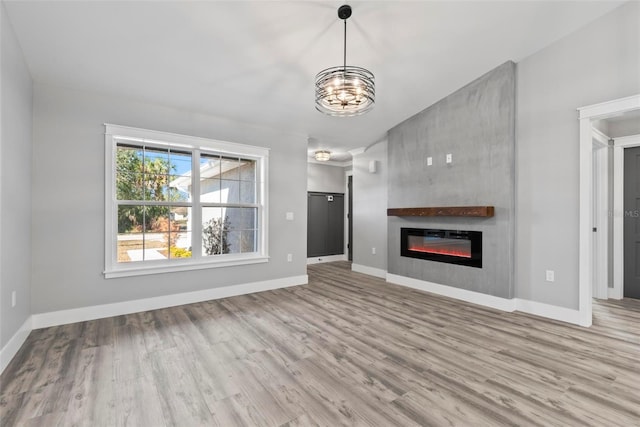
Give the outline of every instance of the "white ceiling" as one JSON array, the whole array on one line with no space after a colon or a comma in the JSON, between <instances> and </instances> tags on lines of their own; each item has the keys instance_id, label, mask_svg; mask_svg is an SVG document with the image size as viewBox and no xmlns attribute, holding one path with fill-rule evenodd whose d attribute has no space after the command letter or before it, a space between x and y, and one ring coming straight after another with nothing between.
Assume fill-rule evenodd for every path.
<instances>
[{"instance_id":1,"label":"white ceiling","mask_svg":"<svg viewBox=\"0 0 640 427\"><path fill-rule=\"evenodd\" d=\"M322 69L341 64L343 27L336 10L345 1L81 1L4 1L34 81L107 93L299 133L309 138L309 149L327 148L338 153L368 145L382 138L387 130L507 60L517 62L620 5L621 1L373 1L349 2L354 12L348 21L347 64L365 67L375 74L377 88L375 109L363 116L351 118L328 117L314 110L314 75Z\"/></svg>"}]
</instances>

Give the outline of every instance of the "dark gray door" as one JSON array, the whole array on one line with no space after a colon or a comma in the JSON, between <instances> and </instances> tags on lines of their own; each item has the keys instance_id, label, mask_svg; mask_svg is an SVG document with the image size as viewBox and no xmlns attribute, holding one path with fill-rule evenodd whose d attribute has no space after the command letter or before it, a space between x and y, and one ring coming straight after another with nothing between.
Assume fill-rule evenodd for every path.
<instances>
[{"instance_id":1,"label":"dark gray door","mask_svg":"<svg viewBox=\"0 0 640 427\"><path fill-rule=\"evenodd\" d=\"M344 252L344 194L334 193L324 193L308 192L307 253L308 257L314 257L343 254Z\"/></svg>"},{"instance_id":2,"label":"dark gray door","mask_svg":"<svg viewBox=\"0 0 640 427\"><path fill-rule=\"evenodd\" d=\"M624 297L635 298L640 298L640 147L628 148L624 150Z\"/></svg>"}]
</instances>

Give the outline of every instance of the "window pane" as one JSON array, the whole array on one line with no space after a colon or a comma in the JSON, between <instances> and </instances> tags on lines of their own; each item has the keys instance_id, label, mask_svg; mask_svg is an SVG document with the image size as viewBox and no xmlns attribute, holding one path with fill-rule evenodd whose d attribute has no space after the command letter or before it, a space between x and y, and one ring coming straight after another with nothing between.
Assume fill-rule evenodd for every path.
<instances>
[{"instance_id":1,"label":"window pane","mask_svg":"<svg viewBox=\"0 0 640 427\"><path fill-rule=\"evenodd\" d=\"M145 241L143 257L145 261L154 260L160 260L169 258L169 233L153 231L145 233Z\"/></svg>"},{"instance_id":2,"label":"window pane","mask_svg":"<svg viewBox=\"0 0 640 427\"><path fill-rule=\"evenodd\" d=\"M253 252L257 252L257 247L256 230L241 230L241 235L240 248L242 253Z\"/></svg>"},{"instance_id":3,"label":"window pane","mask_svg":"<svg viewBox=\"0 0 640 427\"><path fill-rule=\"evenodd\" d=\"M171 258L180 258L191 257L191 208L185 207L171 207L169 217L171 222L170 233L170 241Z\"/></svg>"},{"instance_id":4,"label":"window pane","mask_svg":"<svg viewBox=\"0 0 640 427\"><path fill-rule=\"evenodd\" d=\"M168 176L166 175L145 174L145 200L158 201L166 201L168 194Z\"/></svg>"},{"instance_id":5,"label":"window pane","mask_svg":"<svg viewBox=\"0 0 640 427\"><path fill-rule=\"evenodd\" d=\"M143 179L143 174L131 171L123 170L116 172L116 196L117 200L144 200Z\"/></svg>"},{"instance_id":6,"label":"window pane","mask_svg":"<svg viewBox=\"0 0 640 427\"><path fill-rule=\"evenodd\" d=\"M180 232L171 232L170 235L171 241L169 258L191 258L192 251L191 250L191 232Z\"/></svg>"},{"instance_id":7,"label":"window pane","mask_svg":"<svg viewBox=\"0 0 640 427\"><path fill-rule=\"evenodd\" d=\"M233 230L229 230L229 231L226 235L226 247L228 251L227 253L240 253L240 231Z\"/></svg>"},{"instance_id":8,"label":"window pane","mask_svg":"<svg viewBox=\"0 0 640 427\"><path fill-rule=\"evenodd\" d=\"M256 186L255 182L245 181L241 181L240 184L240 195L239 193L241 203L257 203L256 196Z\"/></svg>"},{"instance_id":9,"label":"window pane","mask_svg":"<svg viewBox=\"0 0 640 427\"><path fill-rule=\"evenodd\" d=\"M230 180L239 180L240 178L239 169L240 171L240 163L238 158L226 158L222 157L221 160L221 170L222 174L220 178Z\"/></svg>"},{"instance_id":10,"label":"window pane","mask_svg":"<svg viewBox=\"0 0 640 427\"><path fill-rule=\"evenodd\" d=\"M220 156L202 153L200 157L200 175L201 179L210 178L220 178Z\"/></svg>"},{"instance_id":11,"label":"window pane","mask_svg":"<svg viewBox=\"0 0 640 427\"><path fill-rule=\"evenodd\" d=\"M149 207L134 205L119 205L118 210L117 258L119 262L135 262L154 259L161 259L165 258L159 250L166 249L167 245L168 233L157 232L162 228L160 225L162 217L157 210L165 208Z\"/></svg>"},{"instance_id":12,"label":"window pane","mask_svg":"<svg viewBox=\"0 0 640 427\"><path fill-rule=\"evenodd\" d=\"M169 154L168 149L164 149L152 148L146 147L144 153L145 156L144 161L144 173L147 174L160 175L164 175L169 174Z\"/></svg>"},{"instance_id":13,"label":"window pane","mask_svg":"<svg viewBox=\"0 0 640 427\"><path fill-rule=\"evenodd\" d=\"M202 208L202 219L203 223L202 230L203 245L202 250L204 256L229 253L228 238L229 230L229 226L226 215L223 217L223 208Z\"/></svg>"},{"instance_id":14,"label":"window pane","mask_svg":"<svg viewBox=\"0 0 640 427\"><path fill-rule=\"evenodd\" d=\"M144 246L144 237L143 233L120 234L120 232L117 237L117 262L120 263L127 262L142 261L143 259L142 255Z\"/></svg>"},{"instance_id":15,"label":"window pane","mask_svg":"<svg viewBox=\"0 0 640 427\"><path fill-rule=\"evenodd\" d=\"M169 151L169 171L167 200L172 201L191 201L192 178L191 175L192 171L191 164L192 160L191 153L183 152Z\"/></svg>"},{"instance_id":16,"label":"window pane","mask_svg":"<svg viewBox=\"0 0 640 427\"><path fill-rule=\"evenodd\" d=\"M256 181L256 160L241 159L242 165L240 169L240 179L244 181Z\"/></svg>"},{"instance_id":17,"label":"window pane","mask_svg":"<svg viewBox=\"0 0 640 427\"><path fill-rule=\"evenodd\" d=\"M143 149L139 147L132 147L118 144L116 150L116 171L124 171L142 173L143 171Z\"/></svg>"},{"instance_id":18,"label":"window pane","mask_svg":"<svg viewBox=\"0 0 640 427\"><path fill-rule=\"evenodd\" d=\"M186 152L174 151L170 151L169 156L169 174L178 176L192 173L191 172L192 166L192 158L190 153Z\"/></svg>"},{"instance_id":19,"label":"window pane","mask_svg":"<svg viewBox=\"0 0 640 427\"><path fill-rule=\"evenodd\" d=\"M239 187L240 181L221 180L221 189L220 193L221 199L221 203L230 203L235 204L239 203Z\"/></svg>"},{"instance_id":20,"label":"window pane","mask_svg":"<svg viewBox=\"0 0 640 427\"><path fill-rule=\"evenodd\" d=\"M226 219L229 225L229 230L241 230L254 229L257 209L255 208L226 208Z\"/></svg>"},{"instance_id":21,"label":"window pane","mask_svg":"<svg viewBox=\"0 0 640 427\"><path fill-rule=\"evenodd\" d=\"M219 178L209 178L205 179L200 179L200 201L204 203L220 203L221 197L221 184Z\"/></svg>"},{"instance_id":22,"label":"window pane","mask_svg":"<svg viewBox=\"0 0 640 427\"><path fill-rule=\"evenodd\" d=\"M118 212L117 216L118 220L118 234L140 233L144 230L145 220L145 206L127 205L120 205L118 208Z\"/></svg>"},{"instance_id":23,"label":"window pane","mask_svg":"<svg viewBox=\"0 0 640 427\"><path fill-rule=\"evenodd\" d=\"M249 229L257 229L257 208L243 208L243 216L242 229L246 230Z\"/></svg>"},{"instance_id":24,"label":"window pane","mask_svg":"<svg viewBox=\"0 0 640 427\"><path fill-rule=\"evenodd\" d=\"M176 201L187 202L191 201L191 177L177 176L174 175L169 177L168 190L169 192L167 196L169 201Z\"/></svg>"}]
</instances>

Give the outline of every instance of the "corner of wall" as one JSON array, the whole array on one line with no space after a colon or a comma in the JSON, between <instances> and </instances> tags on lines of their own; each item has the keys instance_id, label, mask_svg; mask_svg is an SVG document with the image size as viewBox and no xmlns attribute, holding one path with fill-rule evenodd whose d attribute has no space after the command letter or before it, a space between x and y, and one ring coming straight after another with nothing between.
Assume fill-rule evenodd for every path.
<instances>
[{"instance_id":1,"label":"corner of wall","mask_svg":"<svg viewBox=\"0 0 640 427\"><path fill-rule=\"evenodd\" d=\"M31 217L32 209L31 200L33 105L33 82L23 54L6 11L4 2L0 3L0 56L0 70L2 94L0 108L1 135L0 176L0 235L0 348L2 348L2 364L12 351L12 346L26 338L24 325L29 323L31 308L31 261L32 255L31 232Z\"/></svg>"}]
</instances>

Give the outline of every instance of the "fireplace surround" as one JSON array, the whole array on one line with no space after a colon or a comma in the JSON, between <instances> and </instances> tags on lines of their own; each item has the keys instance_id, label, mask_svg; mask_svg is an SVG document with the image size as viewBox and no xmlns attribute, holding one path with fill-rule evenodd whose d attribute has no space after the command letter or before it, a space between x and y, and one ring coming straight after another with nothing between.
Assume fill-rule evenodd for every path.
<instances>
[{"instance_id":1,"label":"fireplace surround","mask_svg":"<svg viewBox=\"0 0 640 427\"><path fill-rule=\"evenodd\" d=\"M413 228L401 228L401 256L473 267L482 268L482 231L471 231Z\"/></svg>"}]
</instances>

